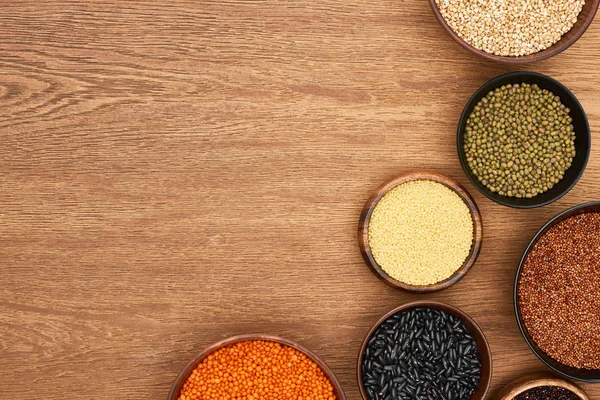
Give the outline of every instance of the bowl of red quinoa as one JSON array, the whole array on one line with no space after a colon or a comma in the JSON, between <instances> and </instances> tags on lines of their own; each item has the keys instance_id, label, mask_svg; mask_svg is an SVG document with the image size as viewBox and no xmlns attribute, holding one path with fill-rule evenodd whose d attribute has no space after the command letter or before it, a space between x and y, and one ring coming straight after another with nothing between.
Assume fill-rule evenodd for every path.
<instances>
[{"instance_id":1,"label":"bowl of red quinoa","mask_svg":"<svg viewBox=\"0 0 600 400\"><path fill-rule=\"evenodd\" d=\"M523 254L516 275L514 287L514 305L517 322L524 339L537 357L549 367L561 375L576 380L600 383L600 201L575 206L560 213L544 225L536 234Z\"/></svg>"},{"instance_id":2,"label":"bowl of red quinoa","mask_svg":"<svg viewBox=\"0 0 600 400\"><path fill-rule=\"evenodd\" d=\"M347 400L342 388L332 371L316 354L291 340L275 336L260 334L246 334L227 338L209 346L191 360L177 377L168 396L168 400L178 400L239 398L259 400L286 398L295 399L303 397L308 393L329 400ZM254 384L258 379L263 380L262 386ZM289 385L292 379L300 379L293 385Z\"/></svg>"}]
</instances>

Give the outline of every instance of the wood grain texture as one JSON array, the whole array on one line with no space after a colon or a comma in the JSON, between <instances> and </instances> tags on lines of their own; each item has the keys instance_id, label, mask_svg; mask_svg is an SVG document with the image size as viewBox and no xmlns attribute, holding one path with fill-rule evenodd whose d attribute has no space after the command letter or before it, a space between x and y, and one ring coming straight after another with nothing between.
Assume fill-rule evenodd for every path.
<instances>
[{"instance_id":1,"label":"wood grain texture","mask_svg":"<svg viewBox=\"0 0 600 400\"><path fill-rule=\"evenodd\" d=\"M0 0L0 296L0 398L14 399L165 399L174 379L192 357L209 344L235 334L260 332L291 338L315 352L332 367L350 399L359 400L355 371L357 350L372 324L390 309L419 297L384 286L366 267L358 250L356 230L362 205L381 183L403 172L422 168L446 174L470 190L483 216L484 238L478 262L461 282L445 291L425 296L462 308L480 325L489 340L495 364L491 393L525 373L546 370L520 336L513 313L512 286L519 259L531 236L552 216L572 205L598 199L600 188L600 154L594 148L585 174L572 192L550 206L531 210L508 209L486 199L470 183L460 168L455 145L456 125L465 102L483 82L516 68L480 60L452 41L435 20L427 1L302 0L98 1ZM600 126L600 23L596 21L576 44L553 59L520 67L548 74L570 87L587 111L594 137ZM600 385L582 385L592 399L600 399Z\"/></svg>"}]
</instances>

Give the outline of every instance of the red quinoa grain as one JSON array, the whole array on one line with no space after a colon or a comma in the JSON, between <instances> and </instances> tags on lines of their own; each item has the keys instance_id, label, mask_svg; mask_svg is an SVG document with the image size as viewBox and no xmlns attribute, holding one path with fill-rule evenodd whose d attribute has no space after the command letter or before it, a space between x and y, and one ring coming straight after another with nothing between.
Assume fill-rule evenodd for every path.
<instances>
[{"instance_id":1,"label":"red quinoa grain","mask_svg":"<svg viewBox=\"0 0 600 400\"><path fill-rule=\"evenodd\" d=\"M587 213L571 217L555 225L540 237L529 253L522 267L518 290L519 307L525 327L537 345L547 354L554 359L569 366L586 369L600 369L600 213Z\"/></svg>"}]
</instances>

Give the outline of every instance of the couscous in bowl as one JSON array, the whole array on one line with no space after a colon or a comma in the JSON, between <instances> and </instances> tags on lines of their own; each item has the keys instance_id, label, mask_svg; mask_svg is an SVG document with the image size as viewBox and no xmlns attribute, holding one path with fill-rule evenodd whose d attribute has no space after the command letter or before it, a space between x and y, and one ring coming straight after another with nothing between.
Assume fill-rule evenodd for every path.
<instances>
[{"instance_id":1,"label":"couscous in bowl","mask_svg":"<svg viewBox=\"0 0 600 400\"><path fill-rule=\"evenodd\" d=\"M358 232L359 245L363 258L368 266L375 275L387 284L395 288L411 292L422 293L433 292L445 289L456 283L465 276L475 262L481 248L483 226L479 209L470 194L463 187L453 180L440 174L429 172L411 172L394 178L380 186L368 200L363 208L359 221ZM454 270L442 279L400 279L397 274L391 272L381 260L391 259L399 267L391 267L397 270L409 260L396 260L376 241L381 235L374 236L370 230L384 218L386 210L380 211L379 203L390 203L398 200L392 198L390 202L386 200L391 197L402 197L401 192L398 196L394 192L407 183L415 186L408 195L414 198L420 198L419 203L425 208L424 217L429 218L426 208L435 206L440 215L446 215L450 206L455 207L457 202L463 203L465 211L460 210L461 213L467 212L473 225L468 227L471 232L471 237L466 250L463 244L461 251L465 259L458 264ZM400 236L395 237L397 247L401 248L405 245L412 250L416 257L422 258L417 261L430 260L437 255L442 256L449 251L444 251L445 242L435 245L436 239L435 229L423 232L411 232L409 223L406 217L397 218L393 216L396 223L409 230L404 237ZM418 234L428 241L419 248L410 248L411 243L397 243L412 240L413 233ZM435 193L432 198L427 198L427 190L437 187L444 189L439 193ZM417 209L410 212L408 219L413 220L418 219L421 211ZM433 197L437 196L450 199L454 204L445 206L445 202ZM456 232L448 232L447 238L451 241ZM413 183L428 182L418 187ZM440 263L446 259L439 258ZM400 271L401 274L408 271ZM406 212L408 208L402 211Z\"/></svg>"}]
</instances>

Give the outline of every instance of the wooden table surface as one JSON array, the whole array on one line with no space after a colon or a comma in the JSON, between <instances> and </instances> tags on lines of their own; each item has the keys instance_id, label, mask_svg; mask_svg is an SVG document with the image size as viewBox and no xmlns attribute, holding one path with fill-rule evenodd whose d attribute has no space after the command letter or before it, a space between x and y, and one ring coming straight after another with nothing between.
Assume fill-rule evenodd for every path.
<instances>
[{"instance_id":1,"label":"wooden table surface","mask_svg":"<svg viewBox=\"0 0 600 400\"><path fill-rule=\"evenodd\" d=\"M514 210L492 203L471 185L459 166L455 142L456 125L465 102L480 85L499 74L520 69L538 71L556 77L576 94L587 112L595 140L600 126L600 22L596 21L576 44L560 56L532 65L510 67L481 60L455 44L437 24L426 0L387 1L303 0L100 1L1 0L0 19L0 399L165 399L173 380L192 356L211 343L234 334L262 332L291 338L315 351L334 369L350 400L359 400L354 365L360 343L372 324L386 311L412 299L436 299L460 307L476 320L491 342L494 372L491 394L523 373L546 370L520 336L513 313L512 286L517 263L527 243L544 222L565 208L600 197L600 151L594 147L586 172L576 187L560 201L540 209ZM461 182L477 200L484 221L484 240L479 260L461 283L434 295L410 295L385 286L365 266L358 251L356 230L360 210L372 191L386 179L417 168L438 171ZM593 399L600 399L600 384L582 386Z\"/></svg>"}]
</instances>

